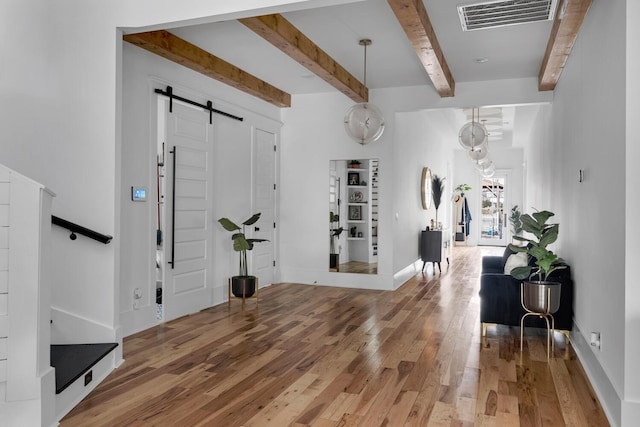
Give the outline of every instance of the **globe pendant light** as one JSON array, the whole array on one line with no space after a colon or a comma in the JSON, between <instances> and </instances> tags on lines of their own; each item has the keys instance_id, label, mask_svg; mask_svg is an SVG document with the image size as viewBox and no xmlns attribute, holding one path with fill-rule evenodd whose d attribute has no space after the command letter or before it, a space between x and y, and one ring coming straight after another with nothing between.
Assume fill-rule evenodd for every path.
<instances>
[{"instance_id":1,"label":"globe pendant light","mask_svg":"<svg viewBox=\"0 0 640 427\"><path fill-rule=\"evenodd\" d=\"M486 162L478 163L476 167L477 167L480 173L484 178L489 178L491 177L495 174L496 170L495 165L492 161L488 161Z\"/></svg>"},{"instance_id":2,"label":"globe pendant light","mask_svg":"<svg viewBox=\"0 0 640 427\"><path fill-rule=\"evenodd\" d=\"M479 147L476 147L475 149L468 151L468 154L471 159L475 161L480 161L486 159L488 156L488 144L484 144Z\"/></svg>"},{"instance_id":3,"label":"globe pendant light","mask_svg":"<svg viewBox=\"0 0 640 427\"><path fill-rule=\"evenodd\" d=\"M344 124L347 134L357 142L363 145L376 140L380 138L384 130L384 119L382 113L378 107L368 102L354 104L346 113L344 117ZM366 88L366 48L373 42L369 39L362 39L358 43L364 47L364 85Z\"/></svg>"},{"instance_id":4,"label":"globe pendant light","mask_svg":"<svg viewBox=\"0 0 640 427\"><path fill-rule=\"evenodd\" d=\"M475 150L486 144L488 133L485 126L475 120L475 108L472 108L472 121L465 124L459 131L459 142L462 147L469 150Z\"/></svg>"}]
</instances>

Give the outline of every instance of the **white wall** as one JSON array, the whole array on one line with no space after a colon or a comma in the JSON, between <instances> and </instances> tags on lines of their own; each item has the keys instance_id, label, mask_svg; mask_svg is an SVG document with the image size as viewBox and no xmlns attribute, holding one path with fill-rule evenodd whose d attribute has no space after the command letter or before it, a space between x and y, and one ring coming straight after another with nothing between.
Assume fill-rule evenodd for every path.
<instances>
[{"instance_id":1,"label":"white wall","mask_svg":"<svg viewBox=\"0 0 640 427\"><path fill-rule=\"evenodd\" d=\"M392 113L383 108L386 122L386 128L381 139L363 146L349 139L344 129L343 121L344 115L353 102L340 93L293 96L291 108L283 111L284 126L282 132L280 183L280 222L280 245L281 281L290 281L302 283L390 289L392 274L392 251L390 219L390 204L384 201L390 198L393 173L392 148L393 134ZM364 159L365 158L379 158L379 257L378 276L342 273L332 273L328 271L329 238L328 205L330 160ZM381 107L372 93L372 102Z\"/></svg>"},{"instance_id":2,"label":"white wall","mask_svg":"<svg viewBox=\"0 0 640 427\"><path fill-rule=\"evenodd\" d=\"M626 0L626 66L625 91L632 96L626 96L626 115L625 119L626 141L625 182L629 183L625 188L625 326L624 337L625 347L624 351L625 399L622 408L622 417L624 425L630 425L640 418L640 412L638 403L640 399L640 366L637 362L640 352L640 342L637 338L640 327L640 286L637 286L637 275L635 267L640 256L640 248L637 243L640 239L640 230L637 226L637 212L640 212L640 199L637 195L637 189L640 182L640 170L637 166L637 159L640 159L640 146L637 142L636 133L637 121L640 116L640 83L638 79L640 71L640 27L636 24L640 16L640 2L633 0Z\"/></svg>"},{"instance_id":3,"label":"white wall","mask_svg":"<svg viewBox=\"0 0 640 427\"><path fill-rule=\"evenodd\" d=\"M419 247L420 231L425 229L436 216L436 211L432 202L429 211L423 210L421 198L421 176L423 167L429 167L432 174L445 178L445 189L438 212L438 221L443 222L443 227L450 227L449 221L451 184L449 175L452 159L451 141L455 141L458 133L450 126L447 109L395 114L396 131L394 141L394 156L393 197L391 201L394 207L393 236L393 264L394 272L400 271L420 258ZM397 212L398 219L394 220Z\"/></svg>"},{"instance_id":4,"label":"white wall","mask_svg":"<svg viewBox=\"0 0 640 427\"><path fill-rule=\"evenodd\" d=\"M76 325L88 326L96 332L92 339L121 341L119 296L121 233L120 225L121 183L121 55L123 42L118 27L138 27L181 20L211 21L222 15L231 17L240 10L242 14L275 11L270 7L292 8L340 3L341 0L240 0L232 2L215 2L199 0L185 0L179 3L161 3L145 0L133 3L125 0L106 2L90 2L63 0L54 3L42 0L8 0L0 3L0 53L2 57L2 78L0 82L0 121L4 133L0 153L3 164L51 188L57 196L52 209L54 214L115 237L112 242L105 246L80 236L74 243L68 239L69 234L55 226L52 232L52 316L54 320L51 340L69 342L86 333Z\"/></svg>"},{"instance_id":5,"label":"white wall","mask_svg":"<svg viewBox=\"0 0 640 427\"><path fill-rule=\"evenodd\" d=\"M623 401L637 412L638 378L625 372L625 361L635 364L640 355L637 346L630 352L625 343L625 288L630 286L635 274L625 278L625 239L630 237L629 232L636 233L635 226L625 229L626 217L636 214L626 208L628 175L624 164L628 145L638 143L625 134L626 107L625 100L626 84L625 65L627 35L625 28L625 0L608 2L593 2L575 46L556 89L552 109L542 109L540 122L544 123L549 118L552 125L548 139L542 130L539 149L529 145L528 182L543 183L540 187L530 186L527 201L555 212L555 220L560 223L560 234L555 249L571 265L575 286L575 317L574 344L608 414L614 425L635 425L638 418L622 420L621 409ZM588 345L590 331L601 332L602 348L598 350ZM627 300L627 309L637 309L639 303ZM578 183L580 169L584 170L584 182ZM625 395L625 388L633 395L633 404Z\"/></svg>"}]
</instances>

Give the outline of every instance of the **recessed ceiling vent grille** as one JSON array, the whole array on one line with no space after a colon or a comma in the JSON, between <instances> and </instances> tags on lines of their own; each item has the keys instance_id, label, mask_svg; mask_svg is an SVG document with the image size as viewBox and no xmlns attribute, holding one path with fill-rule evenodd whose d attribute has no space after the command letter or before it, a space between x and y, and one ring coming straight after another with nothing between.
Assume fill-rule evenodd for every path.
<instances>
[{"instance_id":1,"label":"recessed ceiling vent grille","mask_svg":"<svg viewBox=\"0 0 640 427\"><path fill-rule=\"evenodd\" d=\"M463 30L468 31L492 28L542 21L553 20L558 0L500 0L496 1L487 1L480 3L461 5L458 6L458 12Z\"/></svg>"}]
</instances>

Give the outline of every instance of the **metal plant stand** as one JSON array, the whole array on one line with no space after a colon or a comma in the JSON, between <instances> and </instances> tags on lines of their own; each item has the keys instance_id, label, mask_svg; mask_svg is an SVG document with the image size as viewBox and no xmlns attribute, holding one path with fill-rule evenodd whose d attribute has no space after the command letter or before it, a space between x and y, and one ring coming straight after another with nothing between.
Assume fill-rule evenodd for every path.
<instances>
[{"instance_id":1,"label":"metal plant stand","mask_svg":"<svg viewBox=\"0 0 640 427\"><path fill-rule=\"evenodd\" d=\"M539 294L533 297L529 294L525 298L525 283L521 282L521 304L526 313L522 316L520 324L521 328L520 332L520 351L523 352L523 341L524 321L527 316L537 316L545 319L547 330L547 361L549 361L550 347L552 355L555 348L555 340L553 338L555 330L555 321L553 315L559 308L560 294L560 284L554 283L553 287L537 284L528 286L541 286Z\"/></svg>"},{"instance_id":2,"label":"metal plant stand","mask_svg":"<svg viewBox=\"0 0 640 427\"><path fill-rule=\"evenodd\" d=\"M255 299L256 303L256 309L258 306L258 300L259 286L258 279L256 276L255 283L255 293L250 297L245 296L245 282L242 283L242 296L237 297L232 294L232 280L230 277L228 280L228 308L231 309L231 303L232 299L241 299L242 303L242 310L244 310L245 305L245 301L249 299Z\"/></svg>"}]
</instances>

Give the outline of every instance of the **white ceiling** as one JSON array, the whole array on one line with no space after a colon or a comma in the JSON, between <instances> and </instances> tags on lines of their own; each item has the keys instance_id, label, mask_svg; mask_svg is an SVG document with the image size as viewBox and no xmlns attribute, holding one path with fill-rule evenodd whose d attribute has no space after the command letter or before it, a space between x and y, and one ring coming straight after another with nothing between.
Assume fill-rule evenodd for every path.
<instances>
[{"instance_id":1,"label":"white ceiling","mask_svg":"<svg viewBox=\"0 0 640 427\"><path fill-rule=\"evenodd\" d=\"M374 42L367 49L367 86L371 89L431 84L410 43L386 0L367 0L349 4L283 13L283 16L362 82L364 65L363 48L357 42L362 38L369 38ZM465 82L537 76L552 26L550 21L466 32L462 31L456 5L478 2L477 1L423 0L439 41L456 82ZM296 94L335 91L333 87L312 76L310 72L237 21L227 21L172 29L171 32L289 93ZM487 58L488 62L480 64L475 62L476 58Z\"/></svg>"},{"instance_id":2,"label":"white ceiling","mask_svg":"<svg viewBox=\"0 0 640 427\"><path fill-rule=\"evenodd\" d=\"M386 0L365 0L348 4L281 13L283 16L358 79L364 81L364 49L358 42L361 38L370 38L373 43L367 49L367 88L372 89L432 84ZM457 10L457 5L477 3L477 0L423 0L436 34L456 83L476 81L534 77L538 74L552 25L549 21L466 32L462 30ZM169 29L173 33L290 94L329 92L336 90L236 20ZM503 132L502 121L493 123L494 141L498 132ZM512 109L504 113L513 118L515 114ZM487 58L485 63L477 63L477 58ZM502 112L492 112L502 118ZM511 128L505 131L511 135Z\"/></svg>"}]
</instances>

